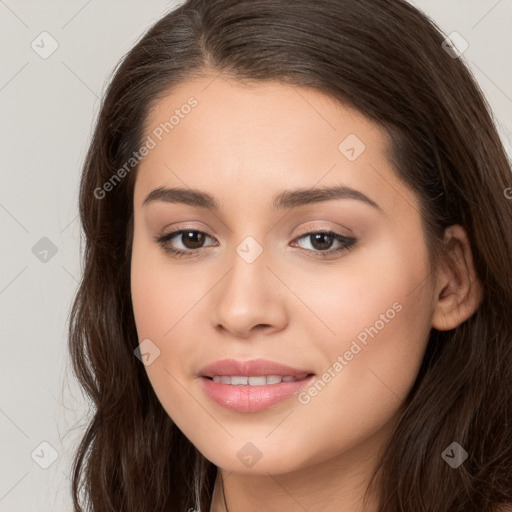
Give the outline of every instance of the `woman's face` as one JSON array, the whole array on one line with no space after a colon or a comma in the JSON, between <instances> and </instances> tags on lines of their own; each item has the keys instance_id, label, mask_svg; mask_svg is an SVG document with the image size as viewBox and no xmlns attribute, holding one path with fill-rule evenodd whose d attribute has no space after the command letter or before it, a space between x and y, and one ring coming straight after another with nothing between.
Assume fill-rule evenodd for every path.
<instances>
[{"instance_id":1,"label":"woman's face","mask_svg":"<svg viewBox=\"0 0 512 512\"><path fill-rule=\"evenodd\" d=\"M319 92L278 83L252 86L238 84L220 76L184 82L153 107L145 124L146 151L138 169L134 197L134 234L131 273L131 288L136 325L149 379L165 410L190 441L213 463L229 471L264 474L290 472L336 457L342 460L369 454L388 436L420 367L432 321L434 297L417 199L410 189L399 180L386 157L387 136L381 127ZM266 364L238 368L218 368L205 373L225 376L219 383L202 376L204 368L224 358L244 362L260 358L297 369L290 375L314 374L295 383L260 379L266 375L283 376L286 372ZM225 375L261 378L230 381ZM155 189L179 190L150 196ZM185 229L159 244L158 238ZM180 258L165 248L188 252ZM322 191L337 187L339 193Z\"/></svg>"}]
</instances>

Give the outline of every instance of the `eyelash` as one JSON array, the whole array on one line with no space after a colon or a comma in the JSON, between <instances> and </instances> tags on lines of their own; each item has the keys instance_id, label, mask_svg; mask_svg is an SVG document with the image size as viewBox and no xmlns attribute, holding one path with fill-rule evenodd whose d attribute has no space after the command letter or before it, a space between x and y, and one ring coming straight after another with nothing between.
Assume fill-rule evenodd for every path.
<instances>
[{"instance_id":1,"label":"eyelash","mask_svg":"<svg viewBox=\"0 0 512 512\"><path fill-rule=\"evenodd\" d=\"M302 250L315 253L315 258L317 255L321 258L327 257L333 254L342 253L351 249L355 244L358 239L344 236L329 230L321 230L319 231L312 231L302 234L293 241L296 241L316 234L320 234L334 236L335 240L343 244L339 247L335 249L331 249L324 251L304 249L301 248ZM164 235L155 237L155 241L162 247L165 252L179 258L185 257L194 257L201 248L197 249L183 250L177 249L169 244L170 240L176 236L181 234L190 232L203 234L210 238L207 234L201 231L192 229L181 229Z\"/></svg>"}]
</instances>

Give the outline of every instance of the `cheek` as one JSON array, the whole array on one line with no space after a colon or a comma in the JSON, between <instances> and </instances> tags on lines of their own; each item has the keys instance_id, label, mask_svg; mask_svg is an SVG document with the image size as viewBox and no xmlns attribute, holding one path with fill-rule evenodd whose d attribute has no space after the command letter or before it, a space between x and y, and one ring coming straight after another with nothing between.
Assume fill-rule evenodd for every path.
<instances>
[{"instance_id":1,"label":"cheek","mask_svg":"<svg viewBox=\"0 0 512 512\"><path fill-rule=\"evenodd\" d=\"M131 274L131 289L133 309L139 342L149 338L159 349L159 355L145 368L152 387L161 404L178 427L187 432L191 427L191 417L197 417L203 411L198 404L184 388L189 385L183 377L185 362L193 360L199 349L195 343L195 337L190 335L190 329L195 329L191 322L194 306L207 291L208 287L206 282L191 281L181 266L172 267L166 259L165 254L151 246L149 242L135 236L132 253Z\"/></svg>"},{"instance_id":2,"label":"cheek","mask_svg":"<svg viewBox=\"0 0 512 512\"><path fill-rule=\"evenodd\" d=\"M173 263L163 250L143 232L139 236L136 229L134 239L131 262L131 291L134 315L140 342L143 338L154 338L163 342L172 339L175 329L179 331L179 322L202 296L208 291L207 283L197 279L198 272L190 267Z\"/></svg>"},{"instance_id":3,"label":"cheek","mask_svg":"<svg viewBox=\"0 0 512 512\"><path fill-rule=\"evenodd\" d=\"M196 264L182 264L170 261L170 257L143 233L138 238L136 233L134 237L131 266L131 290L133 309L139 343L148 338L158 347L160 354L153 364L146 366L146 370L157 394L164 394L168 397L180 392L181 388L176 379L188 378L192 375L191 363L196 361L202 347L206 345L205 338L202 334L207 329L207 320L203 304L210 290L219 279L218 275L211 272L198 270Z\"/></svg>"},{"instance_id":4,"label":"cheek","mask_svg":"<svg viewBox=\"0 0 512 512\"><path fill-rule=\"evenodd\" d=\"M329 328L322 329L321 340L314 347L323 354L325 369L337 377L325 374L326 387L321 392L324 403L338 401L357 415L362 410L375 411L371 414L386 416L403 401L414 382L423 358L431 326L432 308L426 247L421 243L412 246L404 234L401 238L382 237L373 240L371 246L363 247L343 259L337 267L327 268L302 281L302 288L296 293L307 298L307 304ZM307 337L311 340L320 339L312 327Z\"/></svg>"}]
</instances>

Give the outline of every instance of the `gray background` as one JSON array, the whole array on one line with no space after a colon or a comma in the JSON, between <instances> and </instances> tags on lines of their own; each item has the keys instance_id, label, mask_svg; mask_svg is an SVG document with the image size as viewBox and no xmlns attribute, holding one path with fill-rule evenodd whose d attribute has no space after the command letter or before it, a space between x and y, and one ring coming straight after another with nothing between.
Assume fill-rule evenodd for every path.
<instances>
[{"instance_id":1,"label":"gray background","mask_svg":"<svg viewBox=\"0 0 512 512\"><path fill-rule=\"evenodd\" d=\"M1 129L2 185L0 189L0 216L2 235L0 258L1 357L0 362L0 511L72 511L69 485L71 453L83 433L88 406L70 371L67 350L67 323L70 306L81 273L79 248L80 230L77 205L80 171L99 107L99 102L115 65L147 28L177 3L161 0L101 1L97 0L49 1L0 0L2 62L0 80ZM495 114L496 122L507 151L511 156L512 110L512 68L511 63L512 33L512 0L415 0L415 4L433 18L446 34L457 30L470 45L463 55L483 90ZM39 36L45 30L58 42L58 49L45 60L31 48L32 41L48 50L50 42L41 43ZM32 249L46 236L58 251L52 256ZM46 470L41 466L50 463L52 452L58 457Z\"/></svg>"}]
</instances>

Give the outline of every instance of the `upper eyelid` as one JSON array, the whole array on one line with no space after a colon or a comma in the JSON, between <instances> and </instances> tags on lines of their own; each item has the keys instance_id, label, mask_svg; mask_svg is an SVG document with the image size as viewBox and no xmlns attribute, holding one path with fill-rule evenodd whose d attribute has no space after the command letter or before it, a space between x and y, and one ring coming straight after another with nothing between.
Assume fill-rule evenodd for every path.
<instances>
[{"instance_id":1,"label":"upper eyelid","mask_svg":"<svg viewBox=\"0 0 512 512\"><path fill-rule=\"evenodd\" d=\"M292 239L293 244L297 244L299 240L304 239L314 234L321 233L328 234L333 237L341 245L335 249L330 249L326 251L320 251L302 248L299 245L299 250L304 252L307 256L327 260L332 256L339 255L346 251L350 251L352 247L358 244L358 239L354 236L347 236L328 228L319 227L319 228L303 231ZM201 233L218 242L215 238L211 236L203 230L189 227L183 227L169 232L160 236L154 236L155 240L166 252L173 253L175 257L194 257L204 255L204 250L209 246L204 246L192 249L186 248L183 249L171 246L171 241L175 236L179 236L185 232L194 232ZM221 245L217 243L209 247Z\"/></svg>"},{"instance_id":2,"label":"upper eyelid","mask_svg":"<svg viewBox=\"0 0 512 512\"><path fill-rule=\"evenodd\" d=\"M338 237L344 238L348 240L355 240L355 237L349 235L345 235L334 230L330 228L315 228L304 231L302 231L292 239L295 241L313 234L322 233L329 233L334 235ZM191 228L184 227L184 228L175 229L167 233L162 234L159 238L167 238L169 241L174 238L184 233L189 232L195 232L203 234L212 239L215 240L217 239L201 229ZM190 248L189 252L194 252L194 250Z\"/></svg>"}]
</instances>

